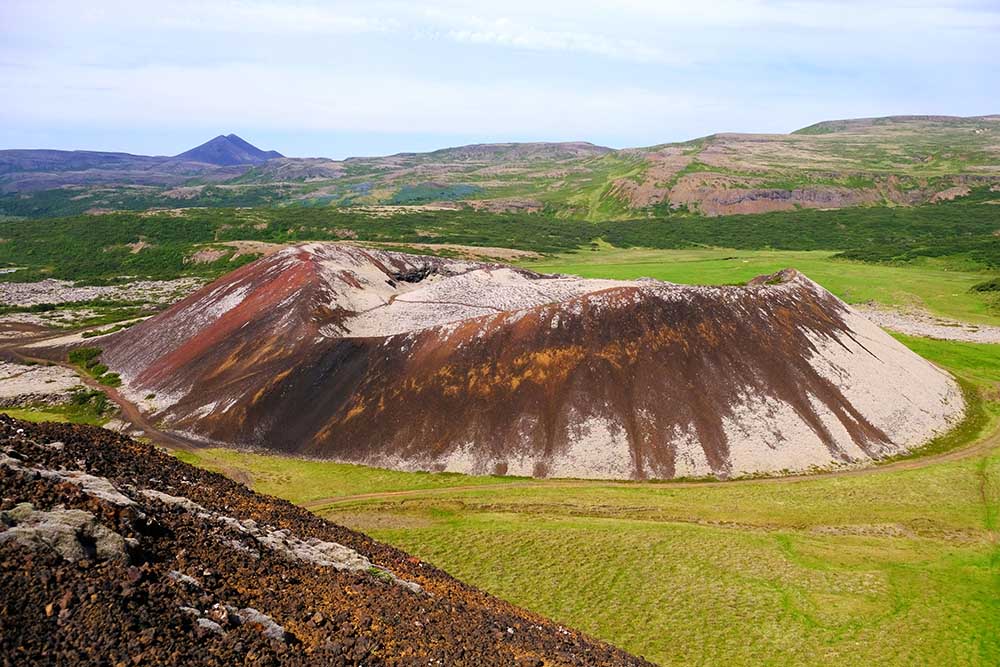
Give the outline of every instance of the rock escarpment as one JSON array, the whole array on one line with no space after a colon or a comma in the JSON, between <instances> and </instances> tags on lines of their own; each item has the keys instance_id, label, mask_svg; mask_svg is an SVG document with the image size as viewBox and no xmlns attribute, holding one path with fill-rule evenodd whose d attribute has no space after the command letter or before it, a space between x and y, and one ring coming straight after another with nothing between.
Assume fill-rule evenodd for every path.
<instances>
[{"instance_id":1,"label":"rock escarpment","mask_svg":"<svg viewBox=\"0 0 1000 667\"><path fill-rule=\"evenodd\" d=\"M619 281L543 275L507 266L454 261L330 244L308 244L287 249L239 269L150 320L97 342L134 399L156 394L149 407L165 425L211 441L395 468L543 476L640 479L778 472L866 461L906 451L949 427L964 411L960 389L948 375L916 356L828 292L793 270L736 287L681 286L647 279Z\"/></svg>"}]
</instances>

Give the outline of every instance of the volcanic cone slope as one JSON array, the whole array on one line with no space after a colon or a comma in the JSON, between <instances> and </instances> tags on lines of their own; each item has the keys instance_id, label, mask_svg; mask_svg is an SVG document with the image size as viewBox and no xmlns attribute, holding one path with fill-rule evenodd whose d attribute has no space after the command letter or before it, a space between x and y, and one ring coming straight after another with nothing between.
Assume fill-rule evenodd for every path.
<instances>
[{"instance_id":1,"label":"volcanic cone slope","mask_svg":"<svg viewBox=\"0 0 1000 667\"><path fill-rule=\"evenodd\" d=\"M915 355L802 274L789 270L732 287L681 286L647 279L617 281L537 274L522 269L326 244L293 246L235 271L150 320L100 341L106 363L121 374L133 398L156 394L153 409L165 425L208 440L394 468L584 478L663 478L803 470L888 456L919 445L957 420L965 408L960 390L950 376Z\"/></svg>"},{"instance_id":2,"label":"volcanic cone slope","mask_svg":"<svg viewBox=\"0 0 1000 667\"><path fill-rule=\"evenodd\" d=\"M430 565L358 533L327 522L284 501L256 494L227 478L191 467L152 447L98 428L53 424L34 425L0 416L0 643L0 663L7 665L369 665L640 666L649 663L466 586Z\"/></svg>"}]
</instances>

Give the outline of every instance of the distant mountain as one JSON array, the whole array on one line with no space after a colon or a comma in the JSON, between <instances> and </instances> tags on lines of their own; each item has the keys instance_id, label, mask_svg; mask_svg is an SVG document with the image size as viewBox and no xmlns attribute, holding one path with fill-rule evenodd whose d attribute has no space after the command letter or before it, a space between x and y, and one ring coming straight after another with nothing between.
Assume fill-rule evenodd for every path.
<instances>
[{"instance_id":1,"label":"distant mountain","mask_svg":"<svg viewBox=\"0 0 1000 667\"><path fill-rule=\"evenodd\" d=\"M0 150L0 196L10 193L59 192L70 197L79 195L72 188L105 188L110 186L123 191L139 187L175 187L196 179L206 182L221 182L238 177L256 165L221 166L194 160L94 151L65 151L42 149L17 149L13 150Z\"/></svg>"},{"instance_id":2,"label":"distant mountain","mask_svg":"<svg viewBox=\"0 0 1000 667\"><path fill-rule=\"evenodd\" d=\"M49 217L107 210L212 206L268 206L300 202L315 206L359 207L430 205L510 213L550 212L561 217L596 221L656 217L671 213L709 216L865 206L915 206L960 197L982 188L1000 189L1000 116L956 117L923 115L822 121L789 134L719 133L682 142L618 150L582 142L472 144L426 152L334 160L322 158L287 158L274 151L262 151L235 135L221 136L175 157L154 157L102 152L35 150L0 150L0 216Z\"/></svg>"},{"instance_id":3,"label":"distant mountain","mask_svg":"<svg viewBox=\"0 0 1000 667\"><path fill-rule=\"evenodd\" d=\"M987 127L1000 119L1000 115L992 115L966 117L935 115L904 115L881 117L830 120L821 122L793 131L794 135L825 134L843 132L870 133L893 128L915 129L926 128L933 130L952 129L974 129L983 127L985 122Z\"/></svg>"},{"instance_id":4,"label":"distant mountain","mask_svg":"<svg viewBox=\"0 0 1000 667\"><path fill-rule=\"evenodd\" d=\"M263 151L233 133L228 135L220 135L201 145L175 156L176 158L224 166L261 163L271 159L285 157L276 151Z\"/></svg>"},{"instance_id":5,"label":"distant mountain","mask_svg":"<svg viewBox=\"0 0 1000 667\"><path fill-rule=\"evenodd\" d=\"M528 143L507 143L477 144L441 149L422 155L429 160L444 160L460 162L531 162L549 160L559 160L594 157L612 153L613 149L586 142L530 142ZM412 157L422 154L404 153L397 155Z\"/></svg>"}]
</instances>

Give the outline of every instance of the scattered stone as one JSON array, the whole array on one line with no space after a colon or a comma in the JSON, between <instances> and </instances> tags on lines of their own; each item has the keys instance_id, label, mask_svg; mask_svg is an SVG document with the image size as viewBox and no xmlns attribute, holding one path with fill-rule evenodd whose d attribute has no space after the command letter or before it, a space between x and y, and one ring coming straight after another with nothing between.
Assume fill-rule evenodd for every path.
<instances>
[{"instance_id":1,"label":"scattered stone","mask_svg":"<svg viewBox=\"0 0 1000 667\"><path fill-rule=\"evenodd\" d=\"M183 584L191 588L201 588L200 582L195 578L175 570L171 570L168 574L168 577L173 580Z\"/></svg>"},{"instance_id":2,"label":"scattered stone","mask_svg":"<svg viewBox=\"0 0 1000 667\"><path fill-rule=\"evenodd\" d=\"M899 309L889 308L872 302L855 306L865 317L881 327L909 335L964 342L996 344L1000 342L1000 327L967 323L936 316L922 309L912 307Z\"/></svg>"},{"instance_id":3,"label":"scattered stone","mask_svg":"<svg viewBox=\"0 0 1000 667\"><path fill-rule=\"evenodd\" d=\"M41 405L57 405L69 402L74 392L83 386L76 372L60 366L30 365L0 361L0 407L15 407Z\"/></svg>"},{"instance_id":4,"label":"scattered stone","mask_svg":"<svg viewBox=\"0 0 1000 667\"><path fill-rule=\"evenodd\" d=\"M126 559L125 543L122 536L101 525L92 513L80 510L55 509L50 511L38 511L29 503L21 503L10 511L0 512L0 523L7 527L0 534L0 543L13 542L26 547L44 551L53 551L66 560L73 562L88 559L104 560L109 559Z\"/></svg>"},{"instance_id":5,"label":"scattered stone","mask_svg":"<svg viewBox=\"0 0 1000 667\"><path fill-rule=\"evenodd\" d=\"M114 286L78 286L69 280L47 279L35 282L0 282L0 305L30 306L47 303L58 304L88 301L98 299L117 301L160 303L170 303L185 295L203 284L203 280L196 278L182 278L168 281L151 281L141 280Z\"/></svg>"},{"instance_id":6,"label":"scattered stone","mask_svg":"<svg viewBox=\"0 0 1000 667\"><path fill-rule=\"evenodd\" d=\"M140 493L145 496L157 500L166 504L179 507L190 512L204 512L205 508L187 498L179 496L175 496L152 489L144 489Z\"/></svg>"},{"instance_id":7,"label":"scattered stone","mask_svg":"<svg viewBox=\"0 0 1000 667\"><path fill-rule=\"evenodd\" d=\"M278 641L285 641L285 629L274 621L271 617L264 614L253 608L242 608L237 613L240 619L245 623L255 625L259 627L265 636Z\"/></svg>"},{"instance_id":8,"label":"scattered stone","mask_svg":"<svg viewBox=\"0 0 1000 667\"><path fill-rule=\"evenodd\" d=\"M224 629L217 623L208 618L201 617L196 620L196 624L200 627L213 633L220 635L224 635L225 633Z\"/></svg>"},{"instance_id":9,"label":"scattered stone","mask_svg":"<svg viewBox=\"0 0 1000 667\"><path fill-rule=\"evenodd\" d=\"M219 667L240 664L283 665L453 665L457 667L513 667L521 656L538 656L554 667L646 667L648 663L575 632L569 632L455 580L430 565L413 562L410 556L278 499L262 496L225 477L191 467L153 447L98 428L65 424L27 424L0 415L0 451L17 450L21 459L0 453L0 657L14 656L10 664L205 665ZM257 546L253 554L226 546L224 539ZM413 595L408 586L426 587L430 594ZM62 449L43 446L51 442L63 442ZM116 496L127 490L130 505Z\"/></svg>"}]
</instances>

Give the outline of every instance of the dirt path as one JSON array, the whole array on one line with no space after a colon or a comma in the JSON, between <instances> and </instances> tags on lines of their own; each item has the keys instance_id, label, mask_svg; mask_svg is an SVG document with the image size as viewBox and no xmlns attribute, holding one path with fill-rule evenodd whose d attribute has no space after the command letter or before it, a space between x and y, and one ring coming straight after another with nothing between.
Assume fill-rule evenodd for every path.
<instances>
[{"instance_id":1,"label":"dirt path","mask_svg":"<svg viewBox=\"0 0 1000 667\"><path fill-rule=\"evenodd\" d=\"M851 306L868 319L882 328L910 335L962 342L985 343L1000 344L1000 327L967 323L936 316L922 310L911 309L905 310L896 310L873 304L860 304Z\"/></svg>"},{"instance_id":2,"label":"dirt path","mask_svg":"<svg viewBox=\"0 0 1000 667\"><path fill-rule=\"evenodd\" d=\"M138 407L115 388L100 384L93 378L80 372L78 368L65 361L29 355L19 349L26 344L40 342L66 336L65 330L13 341L0 341L0 354L12 357L22 362L53 364L72 370L86 387L103 392L119 408L122 420L134 430L138 430L153 443L170 449L191 452L204 449L209 446L197 440L159 429L146 417ZM227 476L250 487L254 480L248 471L238 468L222 464L214 459L208 459Z\"/></svg>"}]
</instances>

